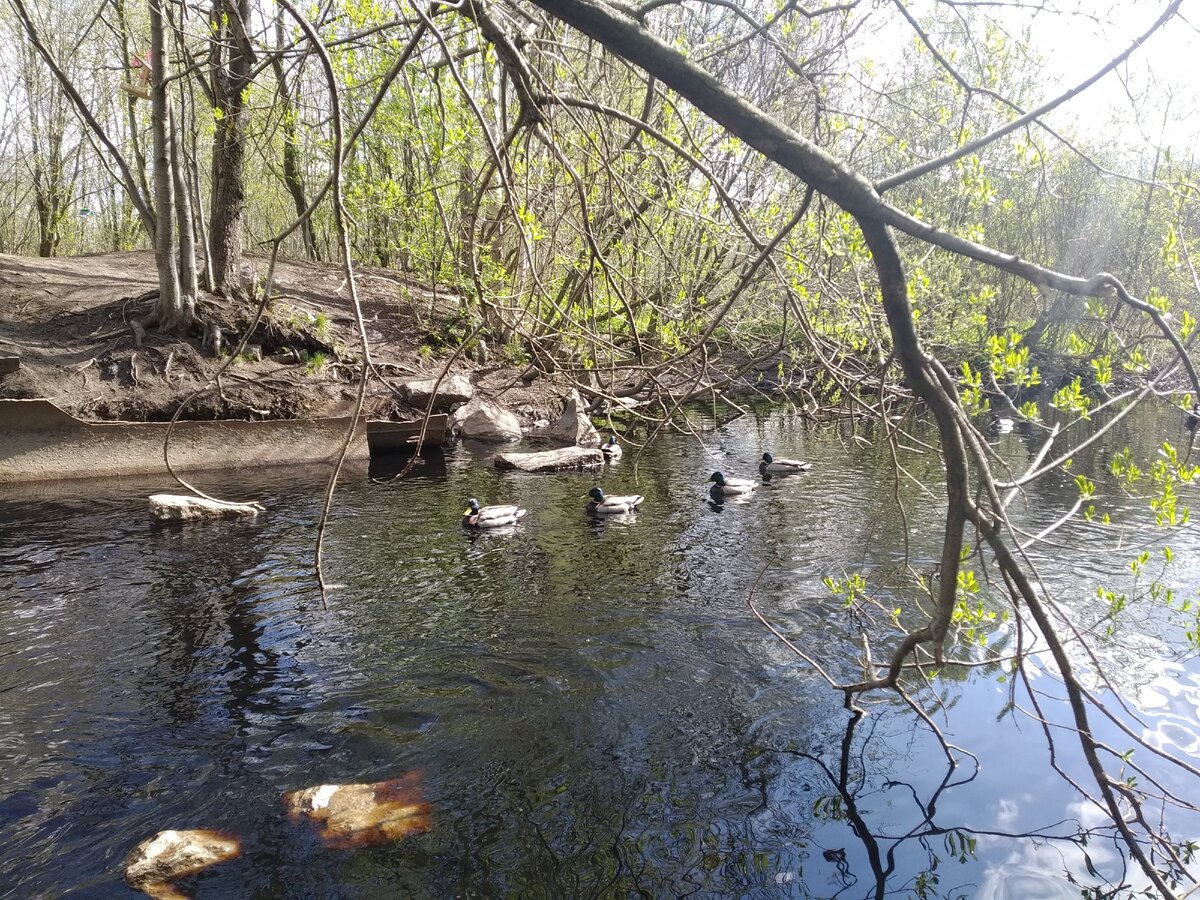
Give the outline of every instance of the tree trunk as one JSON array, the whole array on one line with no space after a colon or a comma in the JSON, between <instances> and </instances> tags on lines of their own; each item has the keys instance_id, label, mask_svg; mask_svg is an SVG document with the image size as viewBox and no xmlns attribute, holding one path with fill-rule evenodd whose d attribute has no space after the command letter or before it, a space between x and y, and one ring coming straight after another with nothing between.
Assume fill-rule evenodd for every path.
<instances>
[{"instance_id":1,"label":"tree trunk","mask_svg":"<svg viewBox=\"0 0 1200 900\"><path fill-rule=\"evenodd\" d=\"M144 195L148 196L152 193L146 177L147 167L139 131L136 108L137 99L132 93L126 93L124 98L128 132L128 139L133 152L135 168L138 181ZM128 35L129 33L124 0L115 0L114 7L117 16L118 32L125 73L131 83L135 81L131 64L131 55Z\"/></svg>"},{"instance_id":2,"label":"tree trunk","mask_svg":"<svg viewBox=\"0 0 1200 900\"><path fill-rule=\"evenodd\" d=\"M284 183L292 198L297 217L304 217L300 230L306 255L309 260L318 260L311 217L305 217L308 205L299 163L298 132L296 125L296 111L293 93L293 86L288 84L282 61L282 51L284 44L282 13L275 23L277 52L272 58L272 66L277 79L282 118L283 144L282 158Z\"/></svg>"},{"instance_id":3,"label":"tree trunk","mask_svg":"<svg viewBox=\"0 0 1200 900\"><path fill-rule=\"evenodd\" d=\"M179 238L178 270L184 305L193 305L199 292L196 262L191 193L180 145L181 139L173 110L169 117L170 131L171 167L176 200L176 209Z\"/></svg>"},{"instance_id":4,"label":"tree trunk","mask_svg":"<svg viewBox=\"0 0 1200 900\"><path fill-rule=\"evenodd\" d=\"M244 170L245 136L249 112L244 101L244 93L251 83L252 52L245 31L245 24L250 18L249 0L219 0L213 10L213 91L216 120L213 149L213 183L209 246L211 250L214 290L228 297L241 292L241 245L242 217L245 198Z\"/></svg>"},{"instance_id":5,"label":"tree trunk","mask_svg":"<svg viewBox=\"0 0 1200 900\"><path fill-rule=\"evenodd\" d=\"M166 27L162 0L148 0L151 41L151 114L153 149L153 180L156 212L155 255L159 285L159 298L151 318L166 330L175 331L190 325L190 312L185 306L179 283L174 186L169 123L168 68L166 46Z\"/></svg>"},{"instance_id":6,"label":"tree trunk","mask_svg":"<svg viewBox=\"0 0 1200 900\"><path fill-rule=\"evenodd\" d=\"M35 78L35 57L22 48L21 57L22 75L28 103L32 174L35 207L38 223L38 255L42 257L54 256L61 238L61 224L65 209L63 177L62 141L65 122L61 116L56 115L56 99L48 89L43 92Z\"/></svg>"}]
</instances>

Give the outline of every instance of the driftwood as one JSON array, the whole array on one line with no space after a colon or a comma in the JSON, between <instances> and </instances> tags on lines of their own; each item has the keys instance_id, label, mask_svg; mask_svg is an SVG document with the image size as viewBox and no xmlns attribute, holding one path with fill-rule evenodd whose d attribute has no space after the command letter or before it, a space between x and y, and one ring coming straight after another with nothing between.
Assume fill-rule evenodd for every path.
<instances>
[{"instance_id":1,"label":"driftwood","mask_svg":"<svg viewBox=\"0 0 1200 900\"><path fill-rule=\"evenodd\" d=\"M603 465L603 455L598 448L568 447L559 449L530 453L500 453L495 458L495 467L502 469L509 469L526 472L553 472L576 469L597 469Z\"/></svg>"}]
</instances>

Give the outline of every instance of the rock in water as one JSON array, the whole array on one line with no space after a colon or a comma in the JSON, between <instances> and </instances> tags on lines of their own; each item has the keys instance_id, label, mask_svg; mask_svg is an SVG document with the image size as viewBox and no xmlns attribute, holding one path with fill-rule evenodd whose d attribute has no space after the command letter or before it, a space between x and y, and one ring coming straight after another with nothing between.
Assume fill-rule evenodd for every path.
<instances>
[{"instance_id":1,"label":"rock in water","mask_svg":"<svg viewBox=\"0 0 1200 900\"><path fill-rule=\"evenodd\" d=\"M246 516L255 516L265 508L259 503L227 503L200 497L187 495L156 494L149 497L152 517L160 521L178 521Z\"/></svg>"},{"instance_id":2,"label":"rock in water","mask_svg":"<svg viewBox=\"0 0 1200 900\"><path fill-rule=\"evenodd\" d=\"M568 447L558 449L533 453L520 453L514 452L497 454L494 461L496 467L502 469L513 469L525 472L554 472L568 470L578 470L595 469L602 467L604 457L599 449L580 447Z\"/></svg>"},{"instance_id":3,"label":"rock in water","mask_svg":"<svg viewBox=\"0 0 1200 900\"><path fill-rule=\"evenodd\" d=\"M501 406L490 401L476 398L454 411L450 417L447 426L449 433L478 440L502 442L519 440L522 436L519 420L513 413Z\"/></svg>"},{"instance_id":4,"label":"rock in water","mask_svg":"<svg viewBox=\"0 0 1200 900\"><path fill-rule=\"evenodd\" d=\"M429 826L429 805L424 801L418 772L410 772L400 778L376 783L314 786L285 794L284 800L289 818L295 822L306 819L317 824L319 837L326 846L336 849L347 849L388 844L410 835L425 832Z\"/></svg>"},{"instance_id":5,"label":"rock in water","mask_svg":"<svg viewBox=\"0 0 1200 900\"><path fill-rule=\"evenodd\" d=\"M445 377L437 387L436 398L433 407L434 411L445 411L458 404L470 402L474 395L474 390L468 377L461 374L453 374ZM421 408L427 407L434 392L435 379L410 379L402 382L402 387L412 405Z\"/></svg>"},{"instance_id":6,"label":"rock in water","mask_svg":"<svg viewBox=\"0 0 1200 900\"><path fill-rule=\"evenodd\" d=\"M583 403L577 389L572 389L559 420L545 431L545 436L561 440L573 445L589 447L599 447L601 440L599 434L584 411Z\"/></svg>"},{"instance_id":7,"label":"rock in water","mask_svg":"<svg viewBox=\"0 0 1200 900\"><path fill-rule=\"evenodd\" d=\"M125 879L130 886L160 900L178 900L186 897L172 882L197 873L213 865L236 858L241 854L241 844L236 838L211 830L166 830L140 843L125 860Z\"/></svg>"}]
</instances>

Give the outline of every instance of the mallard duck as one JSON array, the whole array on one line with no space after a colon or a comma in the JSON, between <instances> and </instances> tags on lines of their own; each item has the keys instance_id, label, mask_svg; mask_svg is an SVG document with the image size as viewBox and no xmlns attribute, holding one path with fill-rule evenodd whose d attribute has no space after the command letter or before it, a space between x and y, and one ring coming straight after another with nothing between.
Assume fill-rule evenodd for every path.
<instances>
[{"instance_id":1,"label":"mallard duck","mask_svg":"<svg viewBox=\"0 0 1200 900\"><path fill-rule=\"evenodd\" d=\"M709 493L715 498L746 495L756 489L757 483L752 480L734 477L726 478L719 470L711 475L709 481L713 483Z\"/></svg>"},{"instance_id":2,"label":"mallard duck","mask_svg":"<svg viewBox=\"0 0 1200 900\"><path fill-rule=\"evenodd\" d=\"M462 526L472 528L487 528L500 527L514 524L526 514L526 510L515 505L494 505L481 507L477 499L472 498L467 501L467 507L463 512Z\"/></svg>"},{"instance_id":3,"label":"mallard duck","mask_svg":"<svg viewBox=\"0 0 1200 900\"><path fill-rule=\"evenodd\" d=\"M601 515L621 514L632 512L644 501L644 497L640 495L609 496L599 487L593 487L589 492L590 501L586 504L585 510L588 514Z\"/></svg>"},{"instance_id":4,"label":"mallard duck","mask_svg":"<svg viewBox=\"0 0 1200 900\"><path fill-rule=\"evenodd\" d=\"M622 447L617 443L617 439L615 435L610 435L609 441L600 448L604 456L608 460L614 460L620 458L623 453Z\"/></svg>"},{"instance_id":5,"label":"mallard duck","mask_svg":"<svg viewBox=\"0 0 1200 900\"><path fill-rule=\"evenodd\" d=\"M771 453L764 452L759 466L760 474L785 474L801 472L811 468L811 463L793 459L773 457Z\"/></svg>"}]
</instances>

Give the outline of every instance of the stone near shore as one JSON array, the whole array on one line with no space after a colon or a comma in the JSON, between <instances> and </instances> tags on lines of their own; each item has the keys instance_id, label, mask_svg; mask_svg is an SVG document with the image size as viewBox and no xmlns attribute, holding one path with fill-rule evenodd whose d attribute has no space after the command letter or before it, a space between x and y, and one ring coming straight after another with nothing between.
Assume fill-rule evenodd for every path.
<instances>
[{"instance_id":1,"label":"stone near shore","mask_svg":"<svg viewBox=\"0 0 1200 900\"><path fill-rule=\"evenodd\" d=\"M214 519L256 515L265 509L260 503L227 503L196 496L186 495L156 494L149 497L152 517L160 521L187 521L205 519Z\"/></svg>"},{"instance_id":2,"label":"stone near shore","mask_svg":"<svg viewBox=\"0 0 1200 900\"><path fill-rule=\"evenodd\" d=\"M533 453L518 453L514 452L498 454L495 459L495 467L502 469L510 469L525 472L554 472L568 470L599 469L603 463L603 455L599 449L576 446Z\"/></svg>"},{"instance_id":3,"label":"stone near shore","mask_svg":"<svg viewBox=\"0 0 1200 900\"><path fill-rule=\"evenodd\" d=\"M474 396L474 389L468 377L461 374L446 375L436 389L436 398L433 405L433 412L447 411L454 405L471 401ZM437 379L408 379L401 384L410 404L420 408L427 408L431 397L433 397Z\"/></svg>"},{"instance_id":4,"label":"stone near shore","mask_svg":"<svg viewBox=\"0 0 1200 900\"><path fill-rule=\"evenodd\" d=\"M384 845L428 830L430 806L424 801L418 772L411 772L397 779L363 784L319 785L284 794L284 803L289 818L295 822L306 820L318 825L318 835L327 847L342 849Z\"/></svg>"},{"instance_id":5,"label":"stone near shore","mask_svg":"<svg viewBox=\"0 0 1200 900\"><path fill-rule=\"evenodd\" d=\"M160 900L176 900L187 897L172 882L197 873L213 865L236 858L241 854L241 844L236 838L212 830L167 830L159 833L139 844L125 860L125 879L130 886Z\"/></svg>"},{"instance_id":6,"label":"stone near shore","mask_svg":"<svg viewBox=\"0 0 1200 900\"><path fill-rule=\"evenodd\" d=\"M586 413L578 390L573 389L568 397L562 414L558 421L542 432L543 436L583 447L599 447L601 438Z\"/></svg>"},{"instance_id":7,"label":"stone near shore","mask_svg":"<svg viewBox=\"0 0 1200 900\"><path fill-rule=\"evenodd\" d=\"M522 436L519 419L510 411L491 401L475 398L453 412L447 424L448 434L484 441L503 442L520 440Z\"/></svg>"}]
</instances>

